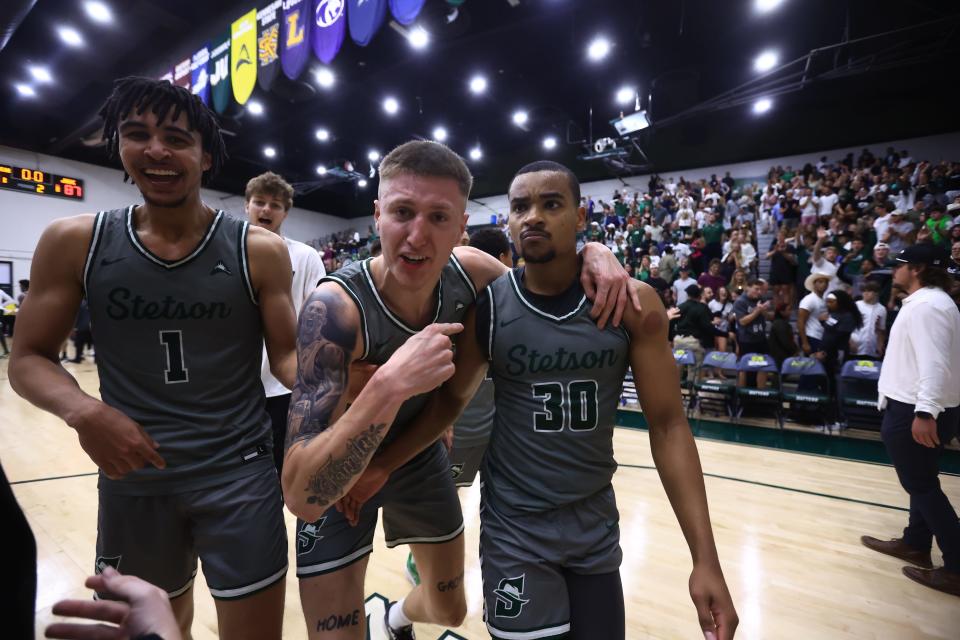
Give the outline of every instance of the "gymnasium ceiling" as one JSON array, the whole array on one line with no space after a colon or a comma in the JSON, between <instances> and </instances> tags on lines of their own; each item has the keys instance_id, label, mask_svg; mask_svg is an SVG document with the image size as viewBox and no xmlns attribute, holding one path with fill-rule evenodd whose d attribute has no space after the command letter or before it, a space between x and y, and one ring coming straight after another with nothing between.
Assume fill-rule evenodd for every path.
<instances>
[{"instance_id":1,"label":"gymnasium ceiling","mask_svg":"<svg viewBox=\"0 0 960 640\"><path fill-rule=\"evenodd\" d=\"M347 38L330 66L337 78L333 90L320 89L311 71L321 65L315 58L297 82L280 76L269 93L256 88L252 97L265 107L260 118L234 104L223 117L230 160L212 187L240 194L247 179L270 168L298 185L297 206L345 217L370 214L376 185L318 175L315 168L352 162L357 172L367 174L369 150L384 152L411 137L429 138L437 124L448 129L448 144L464 156L477 145L484 157L470 163L477 179L474 197L504 193L510 175L525 162L548 157L569 164L584 181L621 174L689 168L957 130L957 107L948 103L948 82L955 81L960 3L926 1L787 0L764 14L755 7L771 0L427 0L417 20L432 37L427 49L414 50L388 19L369 45L362 48ZM92 145L98 130L96 113L115 78L134 74L158 76L210 40L247 10L267 4L217 0L106 0L114 16L110 25L92 23L78 0L5 0L0 23L0 65L5 71L0 90L0 144L113 167L101 147ZM618 87L635 87L653 122L618 163L576 159L586 151L584 140L616 135L608 121L634 108L614 102ZM777 50L781 67L764 76L754 70L754 58L765 49ZM586 47L599 34L613 43L609 55L598 63L587 60ZM56 27L72 24L86 40L82 47L69 48L58 39ZM28 65L46 65L54 81L36 84L28 71ZM477 97L467 87L474 73L487 77L487 91ZM510 114L522 106L530 115L524 128L513 125ZM401 110L391 118L381 105L387 95L397 98ZM772 109L755 116L752 106L760 97L772 97ZM314 132L320 125L332 132L332 140L320 144ZM31 84L37 93L32 99L20 95L17 83ZM549 152L541 144L550 135L558 146ZM273 160L263 156L266 144L278 150Z\"/></svg>"}]
</instances>

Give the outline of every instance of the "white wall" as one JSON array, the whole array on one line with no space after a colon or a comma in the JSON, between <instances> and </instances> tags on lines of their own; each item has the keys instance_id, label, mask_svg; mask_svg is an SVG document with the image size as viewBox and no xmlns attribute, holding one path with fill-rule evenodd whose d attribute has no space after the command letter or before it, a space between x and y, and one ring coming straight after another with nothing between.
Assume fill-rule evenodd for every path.
<instances>
[{"instance_id":1,"label":"white wall","mask_svg":"<svg viewBox=\"0 0 960 640\"><path fill-rule=\"evenodd\" d=\"M831 162L839 160L852 151L856 158L864 147L868 148L876 155L882 155L889 145L899 151L906 148L913 158L932 162L960 160L960 132L884 142L796 155L779 157L726 165L693 168L680 171L659 173L663 179L684 177L688 180L698 180L716 174L721 178L727 170L735 178L750 178L766 176L771 166L778 165L798 169L808 162L814 164L825 154ZM622 182L618 178L581 184L581 193L609 202L615 189L626 188L644 193L648 190L649 174L626 177ZM479 199L468 203L468 225L489 224L491 215L495 213L506 216L509 210L506 194Z\"/></svg>"},{"instance_id":2,"label":"white wall","mask_svg":"<svg viewBox=\"0 0 960 640\"><path fill-rule=\"evenodd\" d=\"M19 292L18 280L28 278L34 248L44 228L52 221L58 218L120 207L143 200L133 183L124 183L122 171L8 147L0 146L0 162L82 179L84 183L84 201L73 201L7 190L0 190L0 260L13 262L13 278L15 294ZM283 233L293 239L306 242L352 227L365 236L367 225L372 224L372 217L346 219L293 207L283 225ZM243 195L202 189L201 194L204 201L212 207L222 209L234 215L243 216Z\"/></svg>"}]
</instances>

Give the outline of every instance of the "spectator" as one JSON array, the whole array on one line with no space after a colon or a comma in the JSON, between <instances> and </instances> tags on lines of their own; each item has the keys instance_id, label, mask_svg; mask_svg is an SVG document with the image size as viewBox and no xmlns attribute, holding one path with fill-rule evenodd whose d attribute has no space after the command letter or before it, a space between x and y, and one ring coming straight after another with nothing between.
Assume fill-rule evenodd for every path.
<instances>
[{"instance_id":1,"label":"spectator","mask_svg":"<svg viewBox=\"0 0 960 640\"><path fill-rule=\"evenodd\" d=\"M769 351L766 332L767 313L770 307L770 302L761 300L762 292L762 284L755 279L750 281L745 292L734 302L734 312L737 323L737 339L740 357L749 353L756 353L765 354ZM766 387L767 376L766 372L759 372L757 376L757 387ZM739 377L739 386L746 386L746 373L741 373Z\"/></svg>"},{"instance_id":2,"label":"spectator","mask_svg":"<svg viewBox=\"0 0 960 640\"><path fill-rule=\"evenodd\" d=\"M696 280L690 277L690 268L686 265L682 265L679 270L680 274L676 281L672 284L672 289L676 303L678 307L686 301L687 297L686 289L691 285L696 284Z\"/></svg>"},{"instance_id":3,"label":"spectator","mask_svg":"<svg viewBox=\"0 0 960 640\"><path fill-rule=\"evenodd\" d=\"M721 264L719 259L712 259L709 264L708 271L700 275L696 282L703 288L710 289L715 296L719 290L725 287L728 279L720 274Z\"/></svg>"},{"instance_id":4,"label":"spectator","mask_svg":"<svg viewBox=\"0 0 960 640\"><path fill-rule=\"evenodd\" d=\"M887 225L887 229L886 234L881 237L878 233L878 240L887 243L890 247L890 251L895 254L898 253L911 243L911 235L914 230L914 225L909 221L905 219L904 212L900 209L895 209L889 214L890 219Z\"/></svg>"},{"instance_id":5,"label":"spectator","mask_svg":"<svg viewBox=\"0 0 960 640\"><path fill-rule=\"evenodd\" d=\"M799 350L796 343L793 327L790 323L792 307L785 303L778 303L776 307L774 318L771 324L769 339L769 348L770 354L777 363L779 369L787 358L796 355Z\"/></svg>"},{"instance_id":6,"label":"spectator","mask_svg":"<svg viewBox=\"0 0 960 640\"><path fill-rule=\"evenodd\" d=\"M847 353L852 332L863 326L863 319L858 308L848 293L839 289L826 295L826 302L829 316L824 323L824 331L820 348L813 355L824 364L829 384L830 394L836 399L838 391L836 381L841 352ZM827 403L827 419L836 424L838 419L838 401Z\"/></svg>"},{"instance_id":7,"label":"spectator","mask_svg":"<svg viewBox=\"0 0 960 640\"><path fill-rule=\"evenodd\" d=\"M947 269L948 273L956 279L960 280L960 240L958 240L953 242L951 250L951 257Z\"/></svg>"},{"instance_id":8,"label":"spectator","mask_svg":"<svg viewBox=\"0 0 960 640\"><path fill-rule=\"evenodd\" d=\"M707 219L707 223L701 229L703 239L705 243L704 252L708 260L718 259L722 257L722 243L724 228L722 223L716 213L710 213Z\"/></svg>"},{"instance_id":9,"label":"spectator","mask_svg":"<svg viewBox=\"0 0 960 640\"><path fill-rule=\"evenodd\" d=\"M835 290L841 287L841 283L837 275L838 270L837 263L838 252L835 246L829 245L824 248L824 244L829 234L825 229L817 229L817 240L814 246L811 261L811 273L827 275L830 279L827 292Z\"/></svg>"},{"instance_id":10,"label":"spectator","mask_svg":"<svg viewBox=\"0 0 960 640\"><path fill-rule=\"evenodd\" d=\"M850 352L858 358L875 359L882 359L885 348L886 328L886 319L887 313L885 307L879 303L880 286L874 282L868 282L863 285L862 290L863 299L856 301L856 305L862 317L862 326L851 334L850 345Z\"/></svg>"},{"instance_id":11,"label":"spectator","mask_svg":"<svg viewBox=\"0 0 960 640\"><path fill-rule=\"evenodd\" d=\"M792 309L795 299L795 288L797 264L796 250L786 241L786 230L780 230L771 245L770 251L766 254L766 258L770 260L770 282L774 290L774 306L785 304Z\"/></svg>"},{"instance_id":12,"label":"spectator","mask_svg":"<svg viewBox=\"0 0 960 640\"><path fill-rule=\"evenodd\" d=\"M830 281L829 277L824 274L812 273L805 281L805 287L809 292L800 302L797 324L801 347L805 355L811 355L820 350L824 330L822 322L827 318L828 311L824 297Z\"/></svg>"},{"instance_id":13,"label":"spectator","mask_svg":"<svg viewBox=\"0 0 960 640\"><path fill-rule=\"evenodd\" d=\"M714 341L714 328L711 311L707 305L701 301L702 290L697 284L691 284L686 289L687 300L678 307L680 314L676 327L676 336L673 341L673 348L678 349L685 349L694 352L697 368L703 361L705 350L711 348Z\"/></svg>"},{"instance_id":14,"label":"spectator","mask_svg":"<svg viewBox=\"0 0 960 640\"><path fill-rule=\"evenodd\" d=\"M708 305L714 317L715 333L715 348L720 351L726 352L728 349L728 344L733 338L731 331L734 326L735 319L733 313L733 306L728 289L724 287L717 292L715 299L709 302Z\"/></svg>"},{"instance_id":15,"label":"spectator","mask_svg":"<svg viewBox=\"0 0 960 640\"><path fill-rule=\"evenodd\" d=\"M672 282L673 278L679 272L679 266L672 245L666 245L663 250L663 254L659 263L660 276L668 283Z\"/></svg>"},{"instance_id":16,"label":"spectator","mask_svg":"<svg viewBox=\"0 0 960 640\"><path fill-rule=\"evenodd\" d=\"M90 314L87 300L84 298L81 302L79 307L72 334L72 338L75 349L75 357L70 361L74 363L79 363L83 362L84 351L86 346L93 347L93 340L91 330Z\"/></svg>"},{"instance_id":17,"label":"spectator","mask_svg":"<svg viewBox=\"0 0 960 640\"><path fill-rule=\"evenodd\" d=\"M946 217L944 206L937 202L933 202L928 208L929 217L924 225L930 233L931 240L935 245L946 248L950 229L953 226L951 218Z\"/></svg>"},{"instance_id":18,"label":"spectator","mask_svg":"<svg viewBox=\"0 0 960 640\"><path fill-rule=\"evenodd\" d=\"M743 269L738 269L734 271L727 286L731 299L735 300L745 292L748 281L747 272Z\"/></svg>"},{"instance_id":19,"label":"spectator","mask_svg":"<svg viewBox=\"0 0 960 640\"><path fill-rule=\"evenodd\" d=\"M661 271L660 267L651 265L650 270L650 276L647 278L646 283L656 289L662 296L664 291L668 290L670 287L669 283L660 275Z\"/></svg>"}]
</instances>

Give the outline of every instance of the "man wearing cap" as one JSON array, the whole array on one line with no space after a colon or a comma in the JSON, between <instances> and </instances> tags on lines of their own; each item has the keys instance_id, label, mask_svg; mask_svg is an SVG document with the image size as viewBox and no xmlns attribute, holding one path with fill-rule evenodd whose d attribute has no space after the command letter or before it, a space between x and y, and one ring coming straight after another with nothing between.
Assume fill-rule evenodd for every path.
<instances>
[{"instance_id":1,"label":"man wearing cap","mask_svg":"<svg viewBox=\"0 0 960 640\"><path fill-rule=\"evenodd\" d=\"M907 296L892 328L879 384L879 407L885 410L880 433L902 486L910 496L909 520L902 537L886 541L867 536L861 538L863 544L873 550L902 559L916 566L903 567L903 572L909 579L934 589L960 597L960 519L938 483L938 459L943 448L957 435L960 424L960 346L960 312L945 290L950 287L946 252L931 243L919 243L897 254L893 285ZM944 567L933 568L930 552L934 536L943 554Z\"/></svg>"},{"instance_id":2,"label":"man wearing cap","mask_svg":"<svg viewBox=\"0 0 960 640\"><path fill-rule=\"evenodd\" d=\"M884 236L878 236L878 240L889 245L891 253L898 254L910 244L910 235L914 229L914 225L905 218L904 212L900 209L894 209L889 215L889 222L886 227L886 232Z\"/></svg>"},{"instance_id":3,"label":"man wearing cap","mask_svg":"<svg viewBox=\"0 0 960 640\"><path fill-rule=\"evenodd\" d=\"M702 363L706 349L712 348L714 337L713 315L708 306L701 299L703 290L697 284L691 284L684 290L688 299L677 307L681 315L676 327L676 336L673 342L674 349L685 349L694 353L697 368Z\"/></svg>"},{"instance_id":4,"label":"man wearing cap","mask_svg":"<svg viewBox=\"0 0 960 640\"><path fill-rule=\"evenodd\" d=\"M828 244L824 247L825 242L828 238L828 232L822 228L817 230L817 240L813 248L811 260L811 273L824 274L829 277L829 283L827 289L827 293L842 287L842 284L837 276L838 268L837 264L838 250L833 244Z\"/></svg>"},{"instance_id":5,"label":"man wearing cap","mask_svg":"<svg viewBox=\"0 0 960 640\"><path fill-rule=\"evenodd\" d=\"M799 307L797 325L802 350L805 355L810 355L820 350L820 345L824 332L822 321L828 313L824 297L830 282L830 275L819 273L811 273L804 282L805 289L810 292L801 300Z\"/></svg>"}]
</instances>

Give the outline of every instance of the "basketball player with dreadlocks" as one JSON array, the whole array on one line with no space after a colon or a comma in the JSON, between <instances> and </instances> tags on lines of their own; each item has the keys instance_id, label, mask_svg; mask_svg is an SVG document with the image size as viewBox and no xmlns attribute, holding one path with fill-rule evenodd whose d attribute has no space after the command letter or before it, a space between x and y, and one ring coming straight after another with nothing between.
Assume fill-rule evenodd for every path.
<instances>
[{"instance_id":1,"label":"basketball player with dreadlocks","mask_svg":"<svg viewBox=\"0 0 960 640\"><path fill-rule=\"evenodd\" d=\"M200 185L217 171L225 159L224 144L214 115L188 90L148 78L119 79L101 112L107 146L142 193L143 203L55 221L43 232L33 259L31 295L24 305L9 373L11 385L22 397L63 419L77 434L80 444L100 470L96 572L109 566L153 583L168 592L185 638L189 638L193 611L192 586L199 556L216 606L221 638L281 638L287 551L280 485L271 455L272 437L260 377L261 345L265 343L273 375L290 388L296 376L294 307L291 298L291 262L281 237L210 207L200 199ZM82 298L87 298L97 342L97 361L102 401L85 393L59 362L57 349L68 334Z\"/></svg>"}]
</instances>

